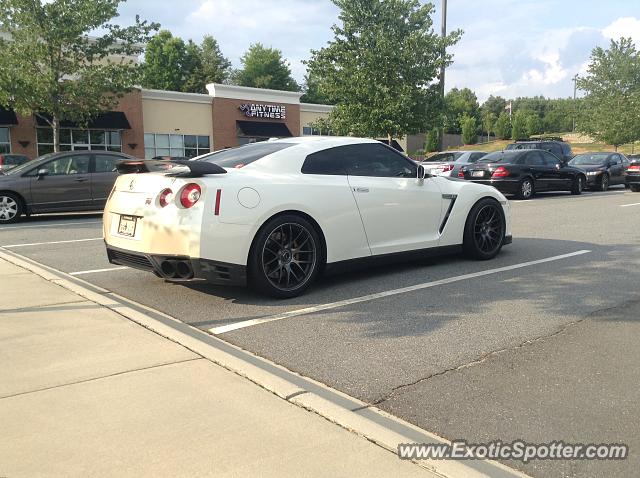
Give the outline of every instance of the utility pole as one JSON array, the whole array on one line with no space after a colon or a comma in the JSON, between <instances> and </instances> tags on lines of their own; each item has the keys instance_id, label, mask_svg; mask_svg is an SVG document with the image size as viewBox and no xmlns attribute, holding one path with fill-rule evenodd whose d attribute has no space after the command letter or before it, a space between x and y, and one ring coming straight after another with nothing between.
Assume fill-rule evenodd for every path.
<instances>
[{"instance_id":1,"label":"utility pole","mask_svg":"<svg viewBox=\"0 0 640 478\"><path fill-rule=\"evenodd\" d=\"M442 103L442 107L445 108L445 66L446 48L443 44L442 53L442 62L440 74L440 86ZM442 10L441 33L442 38L443 42L446 37L447 33L447 0L442 0ZM440 145L440 150L444 149L445 126L443 124Z\"/></svg>"},{"instance_id":2,"label":"utility pole","mask_svg":"<svg viewBox=\"0 0 640 478\"><path fill-rule=\"evenodd\" d=\"M577 110L576 106L577 92L577 86L578 74L576 74L573 78L574 85L573 104L573 130L572 130L575 134L576 128L576 118Z\"/></svg>"}]
</instances>

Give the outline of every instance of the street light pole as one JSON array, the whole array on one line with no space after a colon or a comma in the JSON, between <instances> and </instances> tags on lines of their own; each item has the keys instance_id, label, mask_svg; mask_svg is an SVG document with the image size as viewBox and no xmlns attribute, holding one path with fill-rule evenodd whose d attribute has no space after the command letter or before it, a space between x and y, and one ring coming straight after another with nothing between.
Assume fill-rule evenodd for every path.
<instances>
[{"instance_id":1,"label":"street light pole","mask_svg":"<svg viewBox=\"0 0 640 478\"><path fill-rule=\"evenodd\" d=\"M576 74L573 78L574 85L573 104L573 130L572 130L575 134L576 128L576 118L577 110L576 106L577 92L577 86L578 74Z\"/></svg>"},{"instance_id":2,"label":"street light pole","mask_svg":"<svg viewBox=\"0 0 640 478\"><path fill-rule=\"evenodd\" d=\"M442 62L440 74L440 85L442 104L443 109L446 102L444 102L445 96L445 68L446 48L443 43L442 52ZM442 0L442 18L441 33L443 42L447 34L447 0ZM445 126L443 124L440 145L440 150L443 150L444 148Z\"/></svg>"}]
</instances>

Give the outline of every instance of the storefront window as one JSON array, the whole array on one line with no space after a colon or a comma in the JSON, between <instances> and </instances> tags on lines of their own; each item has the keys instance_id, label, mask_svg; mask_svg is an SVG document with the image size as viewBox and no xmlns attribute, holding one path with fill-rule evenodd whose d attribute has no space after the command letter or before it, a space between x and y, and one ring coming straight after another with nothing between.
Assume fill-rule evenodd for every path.
<instances>
[{"instance_id":1,"label":"storefront window","mask_svg":"<svg viewBox=\"0 0 640 478\"><path fill-rule=\"evenodd\" d=\"M326 136L332 136L335 134L330 130L321 130L321 129L309 126L304 126L303 129L303 136L319 135Z\"/></svg>"},{"instance_id":2,"label":"storefront window","mask_svg":"<svg viewBox=\"0 0 640 478\"><path fill-rule=\"evenodd\" d=\"M119 131L101 130L87 130L62 128L59 133L60 145L60 151L67 151L90 150L122 152L121 135ZM38 155L42 155L48 153L53 152L53 134L51 128L37 128L37 139Z\"/></svg>"},{"instance_id":3,"label":"storefront window","mask_svg":"<svg viewBox=\"0 0 640 478\"><path fill-rule=\"evenodd\" d=\"M161 134L145 133L145 157L148 159L158 156L182 156L190 158L209 153L211 149L210 136L167 134Z\"/></svg>"},{"instance_id":4,"label":"storefront window","mask_svg":"<svg viewBox=\"0 0 640 478\"><path fill-rule=\"evenodd\" d=\"M7 154L11 152L10 135L9 128L4 127L0 127L0 154Z\"/></svg>"}]
</instances>

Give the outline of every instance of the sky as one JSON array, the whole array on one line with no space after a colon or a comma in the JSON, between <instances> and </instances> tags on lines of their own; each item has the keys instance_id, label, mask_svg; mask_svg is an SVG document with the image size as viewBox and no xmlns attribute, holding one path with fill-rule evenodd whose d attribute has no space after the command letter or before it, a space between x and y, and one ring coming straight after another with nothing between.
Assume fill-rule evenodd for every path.
<instances>
[{"instance_id":1,"label":"sky","mask_svg":"<svg viewBox=\"0 0 640 478\"><path fill-rule=\"evenodd\" d=\"M640 0L448 0L448 30L461 29L465 32L458 44L452 48L455 63L447 70L446 89L470 87L482 102L491 94L511 98L522 96L568 97L573 95L573 77L586 71L591 50L597 46L606 47L612 39L630 35L640 48ZM295 80L302 82L305 72L304 60L309 58L311 49L319 49L333 38L331 26L338 21L338 10L330 0L129 0L121 5L119 23L130 24L137 13L143 19L157 22L177 36L199 42L204 34L209 34L218 40L224 55L232 61L235 68L240 66L240 58L252 42L257 42L280 49L289 62ZM434 27L439 33L441 0L434 0Z\"/></svg>"}]
</instances>

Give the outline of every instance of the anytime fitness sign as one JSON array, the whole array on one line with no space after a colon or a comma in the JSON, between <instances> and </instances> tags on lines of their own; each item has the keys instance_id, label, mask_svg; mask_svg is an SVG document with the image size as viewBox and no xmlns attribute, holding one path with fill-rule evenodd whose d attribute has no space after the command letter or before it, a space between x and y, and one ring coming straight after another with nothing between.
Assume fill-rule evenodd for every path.
<instances>
[{"instance_id":1,"label":"anytime fitness sign","mask_svg":"<svg viewBox=\"0 0 640 478\"><path fill-rule=\"evenodd\" d=\"M243 104L238 107L246 117L251 117L275 119L286 119L286 107L284 106L260 104Z\"/></svg>"}]
</instances>

